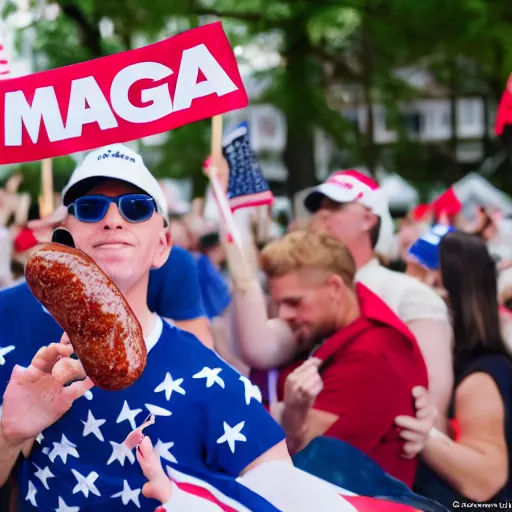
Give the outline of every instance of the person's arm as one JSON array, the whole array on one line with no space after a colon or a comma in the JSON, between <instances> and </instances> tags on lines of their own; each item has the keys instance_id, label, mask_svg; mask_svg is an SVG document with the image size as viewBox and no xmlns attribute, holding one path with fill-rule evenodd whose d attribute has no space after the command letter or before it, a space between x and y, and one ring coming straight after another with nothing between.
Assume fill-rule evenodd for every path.
<instances>
[{"instance_id":1,"label":"person's arm","mask_svg":"<svg viewBox=\"0 0 512 512\"><path fill-rule=\"evenodd\" d=\"M446 433L448 426L448 411L454 385L453 366L453 335L447 307L443 300L432 289L419 282L415 286L410 288L408 294L402 299L398 315L415 336L427 367L429 393L438 412L435 422L435 427Z\"/></svg>"},{"instance_id":2,"label":"person's arm","mask_svg":"<svg viewBox=\"0 0 512 512\"><path fill-rule=\"evenodd\" d=\"M441 433L430 436L422 453L423 459L427 465L461 494L470 500L481 502L489 500L506 485L508 474L508 461L504 427L505 417L504 404L495 381L486 373L474 373L465 378L455 392L455 416L460 427L461 436L456 442Z\"/></svg>"},{"instance_id":3,"label":"person's arm","mask_svg":"<svg viewBox=\"0 0 512 512\"><path fill-rule=\"evenodd\" d=\"M448 418L448 411L454 383L453 368L452 337L452 330L448 322L441 320L431 320L426 319L413 321L406 324L415 336L426 364L429 383L429 393L438 412L434 425L443 432L447 432Z\"/></svg>"},{"instance_id":4,"label":"person's arm","mask_svg":"<svg viewBox=\"0 0 512 512\"><path fill-rule=\"evenodd\" d=\"M0 487L2 487L7 481L15 464L23 449L27 444L27 442L17 442L13 443L8 441L3 434L3 430L0 423Z\"/></svg>"},{"instance_id":5,"label":"person's arm","mask_svg":"<svg viewBox=\"0 0 512 512\"><path fill-rule=\"evenodd\" d=\"M268 319L267 312L267 306L264 294L256 278L249 283L245 289L240 289L235 286L233 290L232 299L234 335L237 344L233 352L240 357L244 363L251 367L259 369L270 369L278 367L289 362L295 354L296 346L293 333L286 323L278 319Z\"/></svg>"},{"instance_id":6,"label":"person's arm","mask_svg":"<svg viewBox=\"0 0 512 512\"><path fill-rule=\"evenodd\" d=\"M232 300L231 304L233 315L232 327L234 332L231 338L234 343L231 350L235 357L239 357L248 366L258 369L270 369L278 367L290 361L295 353L296 347L293 333L285 322L278 319L269 320L267 312L267 301L258 278L257 252L249 226L246 224L247 216L234 217L243 247L239 247L228 235L227 227L221 224L221 240L224 248L232 282Z\"/></svg>"}]
</instances>

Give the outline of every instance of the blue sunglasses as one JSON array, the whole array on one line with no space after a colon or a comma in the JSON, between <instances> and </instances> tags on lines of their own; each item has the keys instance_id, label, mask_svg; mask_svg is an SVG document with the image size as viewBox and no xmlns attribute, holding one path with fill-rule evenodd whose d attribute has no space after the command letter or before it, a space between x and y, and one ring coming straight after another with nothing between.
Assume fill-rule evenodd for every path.
<instances>
[{"instance_id":1,"label":"blue sunglasses","mask_svg":"<svg viewBox=\"0 0 512 512\"><path fill-rule=\"evenodd\" d=\"M76 217L79 221L89 223L95 223L101 221L106 215L111 203L115 203L122 217L127 221L131 223L139 223L149 220L157 209L156 201L150 196L143 194L127 194L115 197L111 197L102 195L93 195L80 197L68 206L68 213Z\"/></svg>"}]
</instances>

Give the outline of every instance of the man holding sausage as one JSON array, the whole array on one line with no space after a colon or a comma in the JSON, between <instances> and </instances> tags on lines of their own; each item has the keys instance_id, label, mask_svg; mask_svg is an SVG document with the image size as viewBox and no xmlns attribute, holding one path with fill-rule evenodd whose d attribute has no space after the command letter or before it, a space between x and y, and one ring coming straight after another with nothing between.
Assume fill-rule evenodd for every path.
<instances>
[{"instance_id":1,"label":"man holding sausage","mask_svg":"<svg viewBox=\"0 0 512 512\"><path fill-rule=\"evenodd\" d=\"M155 442L155 450L167 464L178 464L201 472L219 474L234 478L250 475L266 463L273 474L295 483L294 499L301 498L306 509L324 511L345 510L344 501L328 487L298 473L292 466L281 429L260 404L254 388L193 336L163 321L147 306L147 290L150 269L161 267L168 258L171 242L165 219L165 200L157 182L144 165L140 156L120 144L89 153L63 192L63 201L69 212L64 224L73 236L75 244L92 258L120 288L141 324L148 352L147 366L140 379L127 389L114 393L95 388L89 379L67 385L84 374L80 363L71 358L72 347L63 342L41 348L39 340L20 331L16 339L1 340L0 359L0 389L5 390L0 428L0 486L6 482L20 454L26 456L15 473L18 486L18 511L71 512L94 510L153 510L158 503L145 497L142 491L145 479L131 449L122 441L151 414L157 420L145 431ZM267 483L259 481L252 489L282 510L290 510L286 497L273 495L276 476ZM321 494L327 501L323 507L310 498ZM173 510L171 498L167 510ZM63 296L62 307L68 306Z\"/></svg>"}]
</instances>

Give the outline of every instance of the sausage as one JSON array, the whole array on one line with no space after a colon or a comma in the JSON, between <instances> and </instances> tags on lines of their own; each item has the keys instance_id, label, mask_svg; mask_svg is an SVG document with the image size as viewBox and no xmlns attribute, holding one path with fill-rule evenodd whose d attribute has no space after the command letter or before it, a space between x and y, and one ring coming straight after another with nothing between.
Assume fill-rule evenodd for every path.
<instances>
[{"instance_id":1,"label":"sausage","mask_svg":"<svg viewBox=\"0 0 512 512\"><path fill-rule=\"evenodd\" d=\"M56 243L48 243L37 248L28 259L25 270L26 282L35 297L46 309L67 334L74 349L88 377L101 389L112 391L121 390L130 386L141 376L147 361L147 351L141 326L131 308L118 288L90 257L80 250Z\"/></svg>"}]
</instances>

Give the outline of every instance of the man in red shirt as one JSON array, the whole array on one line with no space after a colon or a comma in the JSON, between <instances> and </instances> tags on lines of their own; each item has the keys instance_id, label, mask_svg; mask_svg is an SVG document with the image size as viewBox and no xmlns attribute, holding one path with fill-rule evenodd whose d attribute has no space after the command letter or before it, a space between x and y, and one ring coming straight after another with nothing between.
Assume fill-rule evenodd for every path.
<instances>
[{"instance_id":1,"label":"man in red shirt","mask_svg":"<svg viewBox=\"0 0 512 512\"><path fill-rule=\"evenodd\" d=\"M262 266L269 279L270 292L278 308L278 316L290 326L297 340L295 361L280 370L278 385L279 406L272 411L285 429L290 450L295 452L303 448L315 437L325 435L348 442L375 460L385 471L411 486L416 472L417 460L404 458L402 454L403 441L394 422L395 416L416 414L410 392L416 385L427 386L427 372L423 358L413 335L383 301L362 284L354 285L355 263L346 247L326 234L303 231L296 231L267 246L262 253Z\"/></svg>"}]
</instances>

